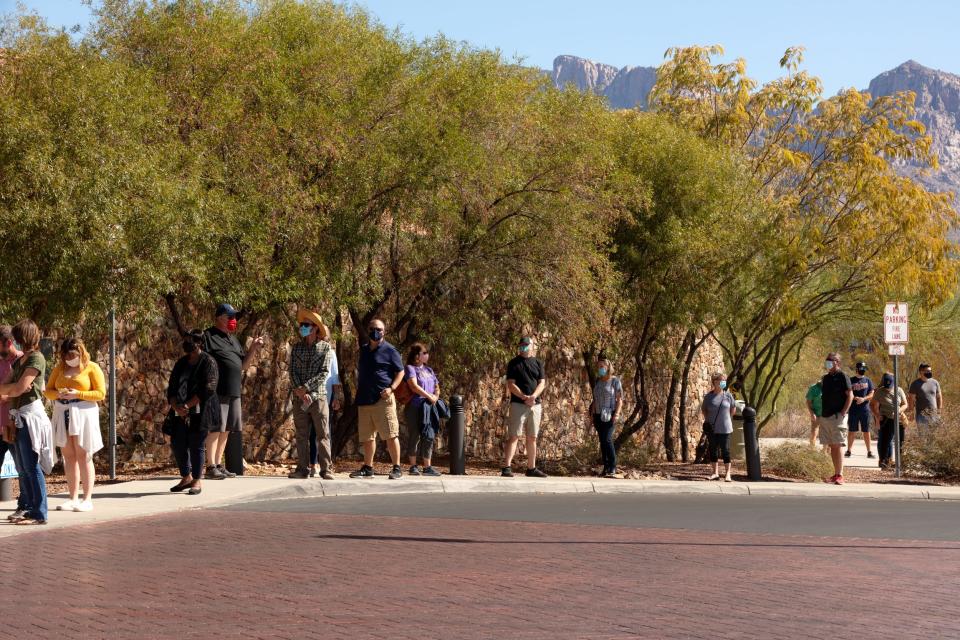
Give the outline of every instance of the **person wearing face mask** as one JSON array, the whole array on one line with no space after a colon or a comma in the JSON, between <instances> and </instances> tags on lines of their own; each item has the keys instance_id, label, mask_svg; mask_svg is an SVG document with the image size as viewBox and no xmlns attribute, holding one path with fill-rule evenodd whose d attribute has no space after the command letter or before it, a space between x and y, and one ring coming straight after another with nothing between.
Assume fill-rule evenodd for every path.
<instances>
[{"instance_id":1,"label":"person wearing face mask","mask_svg":"<svg viewBox=\"0 0 960 640\"><path fill-rule=\"evenodd\" d=\"M713 466L713 472L709 480L719 480L719 461L722 457L725 467L724 482L731 482L731 460L729 444L730 435L734 432L732 420L736 410L736 402L732 395L726 391L727 387L726 376L723 372L716 372L711 377L712 387L710 391L706 393L702 401L701 410L708 436L709 444L709 459Z\"/></svg>"},{"instance_id":2,"label":"person wearing face mask","mask_svg":"<svg viewBox=\"0 0 960 640\"><path fill-rule=\"evenodd\" d=\"M814 447L818 437L819 431L819 421L822 414L822 381L818 380L808 388L806 396L806 403L811 421L809 447Z\"/></svg>"},{"instance_id":3,"label":"person wearing face mask","mask_svg":"<svg viewBox=\"0 0 960 640\"><path fill-rule=\"evenodd\" d=\"M23 320L12 328L13 339L21 346L22 354L13 364L7 384L0 384L0 403L9 403L11 419L16 427L16 445L15 450L18 460L19 486L24 497L23 512L19 517L7 519L18 525L47 525L47 499L45 474L49 474L56 460L52 426L43 404L44 379L46 370L46 361L39 349L41 334L36 324L30 320Z\"/></svg>"},{"instance_id":4,"label":"person wearing face mask","mask_svg":"<svg viewBox=\"0 0 960 640\"><path fill-rule=\"evenodd\" d=\"M22 355L13 337L11 325L0 325L0 384L7 383L11 374L13 365ZM16 428L13 424L9 414L9 401L0 402L0 463L2 463L8 451L17 471L20 472L18 458L15 451L15 444ZM25 513L24 492L19 492L16 510L7 517L11 521L22 517Z\"/></svg>"},{"instance_id":5,"label":"person wearing face mask","mask_svg":"<svg viewBox=\"0 0 960 640\"><path fill-rule=\"evenodd\" d=\"M329 427L329 408L326 393L326 383L330 372L333 350L329 342L329 330L316 311L301 308L297 315L299 339L291 351L289 373L294 398L293 410L298 458L297 468L287 477L304 479L309 477L311 431L315 432L318 443L317 452L321 478L328 480L334 479L331 473L332 460Z\"/></svg>"},{"instance_id":6,"label":"person wearing face mask","mask_svg":"<svg viewBox=\"0 0 960 640\"><path fill-rule=\"evenodd\" d=\"M364 461L360 469L350 474L350 478L370 478L374 477L373 462L376 446L377 434L386 442L393 466L388 476L391 480L403 477L400 461L399 426L394 393L403 381L405 372L401 357L396 348L385 340L385 325L381 319L372 319L367 326L367 342L361 346L359 355L356 404L358 409L358 436L363 449Z\"/></svg>"},{"instance_id":7,"label":"person wearing face mask","mask_svg":"<svg viewBox=\"0 0 960 640\"><path fill-rule=\"evenodd\" d=\"M241 397L243 372L248 368L263 344L263 337L257 337L251 342L249 351L245 351L235 336L237 329L237 311L231 304L223 303L217 306L214 325L204 332L204 351L213 357L218 366L219 381L217 390L221 407L221 424L213 426L207 438L206 449L208 456L207 479L221 479L233 477L237 474L227 470L221 463L230 433L242 433L242 418Z\"/></svg>"},{"instance_id":8,"label":"person wearing face mask","mask_svg":"<svg viewBox=\"0 0 960 640\"><path fill-rule=\"evenodd\" d=\"M537 449L537 439L542 418L541 396L545 389L545 377L543 362L534 356L535 345L532 338L523 336L518 346L518 355L507 364L507 389L511 397L508 420L507 439L504 446L504 465L501 470L501 477L513 477L512 463L521 433L525 435L527 458L526 477L546 478L546 474L536 467Z\"/></svg>"},{"instance_id":9,"label":"person wearing face mask","mask_svg":"<svg viewBox=\"0 0 960 640\"><path fill-rule=\"evenodd\" d=\"M92 491L95 479L93 457L103 446L100 425L99 403L106 398L106 386L103 371L96 362L92 361L82 341L76 338L67 338L62 342L59 353L60 357L47 382L45 396L54 403L52 424L55 445L59 447L63 456L69 496L56 510L83 512L92 510ZM82 482L83 498L78 500L79 486Z\"/></svg>"},{"instance_id":10,"label":"person wearing face mask","mask_svg":"<svg viewBox=\"0 0 960 640\"><path fill-rule=\"evenodd\" d=\"M206 338L200 331L194 330L183 336L182 345L183 356L176 362L170 375L167 390L167 400L173 426L170 444L181 475L181 481L169 489L172 493L187 491L188 495L201 494L207 433L221 424L221 406L218 394L219 372L216 360L202 350Z\"/></svg>"},{"instance_id":11,"label":"person wearing face mask","mask_svg":"<svg viewBox=\"0 0 960 640\"><path fill-rule=\"evenodd\" d=\"M895 431L895 415L900 414L899 424L901 444L904 440L906 413L909 406L906 394L902 388L897 387L895 393L893 386L894 382L893 373L885 372L881 379L881 385L876 391L871 402L871 409L880 426L878 447L879 461L879 467L884 470L895 464L893 443Z\"/></svg>"},{"instance_id":12,"label":"person wearing face mask","mask_svg":"<svg viewBox=\"0 0 960 640\"><path fill-rule=\"evenodd\" d=\"M617 460L614 442L614 436L616 420L622 408L623 400L623 393L622 384L619 378L613 375L613 368L611 362L605 358L600 358L598 362L597 379L593 389L592 400L588 411L598 436L603 467L601 475L606 478L616 478L617 471L616 464Z\"/></svg>"},{"instance_id":13,"label":"person wearing face mask","mask_svg":"<svg viewBox=\"0 0 960 640\"><path fill-rule=\"evenodd\" d=\"M851 382L853 394L853 403L849 410L847 448L845 455L848 458L852 456L852 448L858 431L862 433L867 452L867 458L875 458L871 449L870 426L870 403L874 395L874 385L866 374L867 366L865 362L856 362L856 369L857 375L851 378Z\"/></svg>"},{"instance_id":14,"label":"person wearing face mask","mask_svg":"<svg viewBox=\"0 0 960 640\"><path fill-rule=\"evenodd\" d=\"M435 405L439 399L439 382L433 370L427 364L429 357L429 351L423 343L417 342L412 345L408 353L405 371L405 381L414 395L404 410L404 418L407 428L406 454L410 464L409 475L438 476L442 474L431 466L434 438L428 438L423 432L424 426L424 403ZM418 466L418 458L423 467Z\"/></svg>"},{"instance_id":15,"label":"person wearing face mask","mask_svg":"<svg viewBox=\"0 0 960 640\"><path fill-rule=\"evenodd\" d=\"M936 424L943 410L943 398L940 384L933 376L932 370L929 364L923 363L918 367L918 378L912 382L908 390L908 399L914 414L917 428L917 435L926 436L930 428Z\"/></svg>"},{"instance_id":16,"label":"person wearing face mask","mask_svg":"<svg viewBox=\"0 0 960 640\"><path fill-rule=\"evenodd\" d=\"M823 414L820 420L820 431L819 435L821 443L829 448L835 472L826 482L840 485L844 483L843 476L843 454L841 449L848 436L847 418L850 407L853 402L853 391L850 379L841 367L841 359L838 353L833 352L828 354L825 360L826 373L822 379L822 408Z\"/></svg>"}]
</instances>

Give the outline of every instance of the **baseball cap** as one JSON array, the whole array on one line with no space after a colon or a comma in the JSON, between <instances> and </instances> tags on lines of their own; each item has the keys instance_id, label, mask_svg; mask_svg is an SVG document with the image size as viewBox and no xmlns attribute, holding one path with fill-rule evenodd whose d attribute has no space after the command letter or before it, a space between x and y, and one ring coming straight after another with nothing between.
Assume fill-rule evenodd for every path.
<instances>
[{"instance_id":1,"label":"baseball cap","mask_svg":"<svg viewBox=\"0 0 960 640\"><path fill-rule=\"evenodd\" d=\"M236 309L231 305L227 303L220 303L217 307L215 316L218 317L222 315L226 315L233 318L237 313Z\"/></svg>"}]
</instances>

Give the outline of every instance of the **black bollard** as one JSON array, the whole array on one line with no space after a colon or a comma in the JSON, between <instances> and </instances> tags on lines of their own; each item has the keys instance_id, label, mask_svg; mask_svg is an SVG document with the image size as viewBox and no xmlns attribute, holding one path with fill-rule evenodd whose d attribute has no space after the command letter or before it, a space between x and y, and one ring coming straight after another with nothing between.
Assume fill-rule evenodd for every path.
<instances>
[{"instance_id":1,"label":"black bollard","mask_svg":"<svg viewBox=\"0 0 960 640\"><path fill-rule=\"evenodd\" d=\"M453 395L450 400L450 408L451 416L447 423L447 435L450 459L449 470L449 475L466 475L465 468L465 448L464 444L465 424L465 417L462 395Z\"/></svg>"},{"instance_id":2,"label":"black bollard","mask_svg":"<svg viewBox=\"0 0 960 640\"><path fill-rule=\"evenodd\" d=\"M0 479L0 502L5 502L9 501L13 499L12 488L12 480L8 478Z\"/></svg>"},{"instance_id":3,"label":"black bollard","mask_svg":"<svg viewBox=\"0 0 960 640\"><path fill-rule=\"evenodd\" d=\"M225 469L242 477L244 471L243 466L243 438L242 431L229 433L227 444L224 451L225 465Z\"/></svg>"},{"instance_id":4,"label":"black bollard","mask_svg":"<svg viewBox=\"0 0 960 640\"><path fill-rule=\"evenodd\" d=\"M762 479L761 466L761 462L756 422L756 412L754 408L747 406L742 410L744 440L747 468L748 479L752 481L758 481Z\"/></svg>"}]
</instances>

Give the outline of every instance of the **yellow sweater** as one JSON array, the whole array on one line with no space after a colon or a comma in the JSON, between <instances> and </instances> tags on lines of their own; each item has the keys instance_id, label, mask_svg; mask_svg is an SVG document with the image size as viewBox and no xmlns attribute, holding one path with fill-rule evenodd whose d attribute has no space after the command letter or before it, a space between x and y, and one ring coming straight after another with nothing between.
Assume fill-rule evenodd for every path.
<instances>
[{"instance_id":1,"label":"yellow sweater","mask_svg":"<svg viewBox=\"0 0 960 640\"><path fill-rule=\"evenodd\" d=\"M59 389L74 389L78 391L77 398L85 401L98 402L104 400L106 393L106 388L104 375L99 365L91 361L74 377L69 377L64 374L62 363L58 363L52 372L46 386L45 395L48 399L57 400Z\"/></svg>"}]
</instances>

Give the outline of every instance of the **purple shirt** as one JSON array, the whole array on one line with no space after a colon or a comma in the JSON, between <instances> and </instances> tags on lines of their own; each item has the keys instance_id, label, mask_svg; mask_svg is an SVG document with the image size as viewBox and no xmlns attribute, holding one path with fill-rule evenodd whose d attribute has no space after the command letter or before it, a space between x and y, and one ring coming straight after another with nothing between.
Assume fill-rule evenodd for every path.
<instances>
[{"instance_id":1,"label":"purple shirt","mask_svg":"<svg viewBox=\"0 0 960 640\"><path fill-rule=\"evenodd\" d=\"M405 380L415 379L420 387L425 391L431 394L435 394L438 381L433 371L429 366L423 365L418 366L412 365L406 365L405 370ZM409 404L417 406L421 406L427 399L417 393Z\"/></svg>"}]
</instances>

